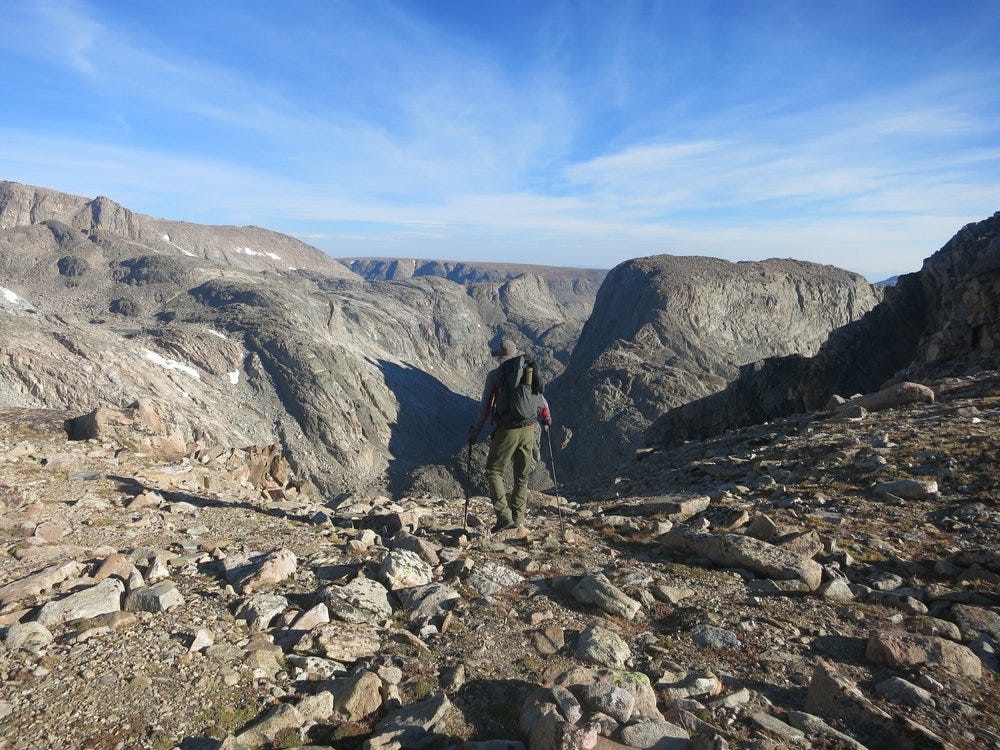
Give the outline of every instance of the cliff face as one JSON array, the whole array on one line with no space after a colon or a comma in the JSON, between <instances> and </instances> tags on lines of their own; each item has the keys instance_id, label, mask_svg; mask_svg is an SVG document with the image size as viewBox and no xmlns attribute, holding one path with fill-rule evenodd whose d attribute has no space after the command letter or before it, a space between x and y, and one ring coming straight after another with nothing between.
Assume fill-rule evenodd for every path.
<instances>
[{"instance_id":1,"label":"cliff face","mask_svg":"<svg viewBox=\"0 0 1000 750\"><path fill-rule=\"evenodd\" d=\"M1000 211L987 220L965 226L942 249L926 260L920 273L921 285L928 312L927 326L921 342L919 354L926 363L966 356L974 352L991 352L1000 348Z\"/></svg>"},{"instance_id":2,"label":"cliff face","mask_svg":"<svg viewBox=\"0 0 1000 750\"><path fill-rule=\"evenodd\" d=\"M0 182L0 230L33 225L53 221L78 230L94 241L128 240L139 243L153 253L171 256L198 257L228 266L255 271L267 271L279 273L312 272L339 278L359 278L343 265L319 250L289 236L256 227L209 226L159 219L135 213L105 197L90 199L12 182Z\"/></svg>"},{"instance_id":3,"label":"cliff face","mask_svg":"<svg viewBox=\"0 0 1000 750\"><path fill-rule=\"evenodd\" d=\"M655 421L645 437L648 445L658 445L717 434L725 430L823 406L831 395L871 391L888 379L918 376L923 370L965 366L970 361L994 362L1000 352L1000 212L987 220L968 225L924 263L920 272L900 277L896 285L886 290L885 299L861 320L832 332L815 356L768 359L743 368L738 378L724 391L669 410Z\"/></svg>"},{"instance_id":4,"label":"cliff face","mask_svg":"<svg viewBox=\"0 0 1000 750\"><path fill-rule=\"evenodd\" d=\"M469 285L482 284L500 286L522 275L537 277L543 279L552 298L560 305L565 316L582 324L590 315L597 292L608 272L602 269L589 269L520 264L389 258L354 258L341 260L352 271L370 280L397 280L423 276L438 276L460 284Z\"/></svg>"},{"instance_id":5,"label":"cliff face","mask_svg":"<svg viewBox=\"0 0 1000 750\"><path fill-rule=\"evenodd\" d=\"M860 317L879 301L880 291L855 274L828 266L786 260L734 263L711 258L663 256L631 260L611 270L598 295L593 314L586 324L566 370L552 389L551 398L559 424L566 426L564 461L570 470L612 466L631 455L651 422L669 405L678 405L721 389L736 376L739 366L776 354L814 353L832 330Z\"/></svg>"},{"instance_id":6,"label":"cliff face","mask_svg":"<svg viewBox=\"0 0 1000 750\"><path fill-rule=\"evenodd\" d=\"M508 323L498 297L497 320L487 324L478 303L460 286L436 277L377 283L366 282L332 260L336 275L323 274L324 255L311 247L302 253L311 268L291 273L267 253L280 255L302 243L257 228L207 227L147 219L105 199L89 201L42 191L15 210L8 201L6 216L33 216L43 222L0 230L0 402L21 407L65 409L84 413L100 405L124 407L142 396L155 396L169 404L181 434L190 441L227 445L282 443L302 476L314 479L328 493L380 488L416 466L446 460L462 443L490 359L487 345ZM247 255L248 239L257 238L262 255ZM24 212L30 203L51 209ZM173 232L168 240L159 232L166 226Z\"/></svg>"}]
</instances>

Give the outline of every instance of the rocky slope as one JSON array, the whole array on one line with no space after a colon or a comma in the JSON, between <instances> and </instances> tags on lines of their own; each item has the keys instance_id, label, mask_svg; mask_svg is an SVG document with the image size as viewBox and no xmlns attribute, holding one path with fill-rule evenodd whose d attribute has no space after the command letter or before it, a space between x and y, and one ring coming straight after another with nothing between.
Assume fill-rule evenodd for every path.
<instances>
[{"instance_id":1,"label":"rocky slope","mask_svg":"<svg viewBox=\"0 0 1000 750\"><path fill-rule=\"evenodd\" d=\"M569 474L613 465L630 458L650 423L668 408L722 389L737 374L739 366L776 354L813 354L832 331L857 319L877 304L881 292L856 274L831 267L789 260L733 263L717 259L663 255L629 261L612 270L601 287L594 309L564 374L550 391L557 422L564 430L562 459Z\"/></svg>"},{"instance_id":2,"label":"rocky slope","mask_svg":"<svg viewBox=\"0 0 1000 750\"><path fill-rule=\"evenodd\" d=\"M104 419L90 441L67 442L61 425L67 412L0 410L0 536L0 748L47 748L417 748L600 748L985 748L999 744L1000 559L994 545L1000 526L1000 493L992 461L1000 447L1000 370L924 383L935 398L842 419L810 414L647 455L624 472L598 477L561 497L530 495L530 526L495 537L483 533L492 516L486 498L473 498L470 528L463 530L460 499L350 497L335 508L283 484L287 470L269 449L204 451L167 459L134 424Z\"/></svg>"},{"instance_id":3,"label":"rocky slope","mask_svg":"<svg viewBox=\"0 0 1000 750\"><path fill-rule=\"evenodd\" d=\"M439 276L464 285L475 284L503 284L522 275L536 276L543 279L551 294L563 308L567 316L582 323L589 317L597 291L608 272L602 269L588 269L519 264L453 261L399 258L345 258L340 260L357 274L372 280L396 280L424 276Z\"/></svg>"},{"instance_id":4,"label":"rocky slope","mask_svg":"<svg viewBox=\"0 0 1000 750\"><path fill-rule=\"evenodd\" d=\"M487 312L458 285L436 277L377 283L364 281L317 250L264 230L202 227L148 220L104 199L92 201L7 184L4 204L5 221L43 219L41 223L0 230L0 397L6 405L70 409L82 414L100 404L123 407L146 395L170 403L176 432L185 440L230 445L279 442L292 454L298 474L314 479L328 494L402 481L413 467L446 460L461 443L489 361L487 343L507 329L502 303ZM245 251L254 237L261 240L251 255ZM291 259L300 270L287 269Z\"/></svg>"},{"instance_id":5,"label":"rocky slope","mask_svg":"<svg viewBox=\"0 0 1000 750\"><path fill-rule=\"evenodd\" d=\"M516 342L537 361L548 381L560 374L566 366L584 324L591 313L597 292L607 272L602 270L515 264L408 259L353 258L340 260L353 271L370 280L400 280L427 277L441 277L462 285L479 306L486 321L495 329Z\"/></svg>"},{"instance_id":6,"label":"rocky slope","mask_svg":"<svg viewBox=\"0 0 1000 750\"><path fill-rule=\"evenodd\" d=\"M989 219L966 226L938 252L926 259L920 272L901 277L895 286L887 289L884 300L860 320L833 332L814 357L790 357L769 359L744 368L737 379L724 391L673 409L656 420L645 438L652 445L717 434L724 430L823 406L834 394L848 395L873 389L885 381L942 369L964 370L976 366L975 362L995 363L1000 346L1000 212Z\"/></svg>"},{"instance_id":7,"label":"rocky slope","mask_svg":"<svg viewBox=\"0 0 1000 750\"><path fill-rule=\"evenodd\" d=\"M317 249L286 235L255 227L207 226L155 218L134 213L105 197L90 199L12 182L0 182L0 231L51 223L50 230L55 234L77 229L94 242L103 239L132 242L146 252L172 256L196 257L233 267L256 271L291 271L302 269L340 278L358 278L342 265Z\"/></svg>"}]
</instances>

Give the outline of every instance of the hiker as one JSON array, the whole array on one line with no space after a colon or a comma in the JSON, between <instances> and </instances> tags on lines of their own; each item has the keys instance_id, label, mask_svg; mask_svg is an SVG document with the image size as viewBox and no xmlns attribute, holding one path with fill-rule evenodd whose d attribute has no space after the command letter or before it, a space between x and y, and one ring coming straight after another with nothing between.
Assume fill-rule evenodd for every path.
<instances>
[{"instance_id":1,"label":"hiker","mask_svg":"<svg viewBox=\"0 0 1000 750\"><path fill-rule=\"evenodd\" d=\"M527 503L527 485L539 439L537 425L539 420L546 430L552 424L547 402L542 394L541 376L536 366L519 351L512 340L505 338L491 355L499 360L499 365L488 374L477 420L470 428L468 438L470 444L475 442L489 417L496 426L491 436L486 471L490 494L497 520L492 532L498 532L514 528L524 523ZM502 477L509 463L513 464L514 482L509 504Z\"/></svg>"}]
</instances>

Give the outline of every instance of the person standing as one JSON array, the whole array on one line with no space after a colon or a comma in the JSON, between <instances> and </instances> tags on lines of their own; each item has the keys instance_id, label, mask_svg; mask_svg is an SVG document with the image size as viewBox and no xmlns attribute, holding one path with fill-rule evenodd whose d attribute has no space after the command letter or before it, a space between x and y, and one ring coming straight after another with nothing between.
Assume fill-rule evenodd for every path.
<instances>
[{"instance_id":1,"label":"person standing","mask_svg":"<svg viewBox=\"0 0 1000 750\"><path fill-rule=\"evenodd\" d=\"M496 518L492 532L508 530L525 523L526 515L528 480L532 470L535 451L538 444L538 422L546 429L551 425L551 416L548 405L542 393L540 374L536 373L534 364L527 360L511 339L504 338L492 355L500 362L487 376L482 398L475 423L469 428L468 439L470 444L476 441L487 420L491 419L495 427L490 439L490 445L486 466L486 475ZM509 463L513 465L513 488L508 502L503 476Z\"/></svg>"}]
</instances>

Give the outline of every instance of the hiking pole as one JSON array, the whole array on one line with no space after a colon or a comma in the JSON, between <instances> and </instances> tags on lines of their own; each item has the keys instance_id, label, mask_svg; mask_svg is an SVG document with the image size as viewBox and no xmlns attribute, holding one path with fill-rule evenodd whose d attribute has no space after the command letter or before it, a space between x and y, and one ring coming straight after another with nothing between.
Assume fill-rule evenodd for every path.
<instances>
[{"instance_id":1,"label":"hiking pole","mask_svg":"<svg viewBox=\"0 0 1000 750\"><path fill-rule=\"evenodd\" d=\"M472 461L473 441L469 440L468 444L466 468L465 497L463 524L464 530L468 533L468 522L469 504L471 492L471 469Z\"/></svg>"},{"instance_id":2,"label":"hiking pole","mask_svg":"<svg viewBox=\"0 0 1000 750\"><path fill-rule=\"evenodd\" d=\"M565 529L564 520L561 508L561 495L556 474L554 455L551 438L551 431L547 425L545 428L550 455L550 460L551 472L557 495L557 507L560 523L560 533L565 541Z\"/></svg>"}]
</instances>

